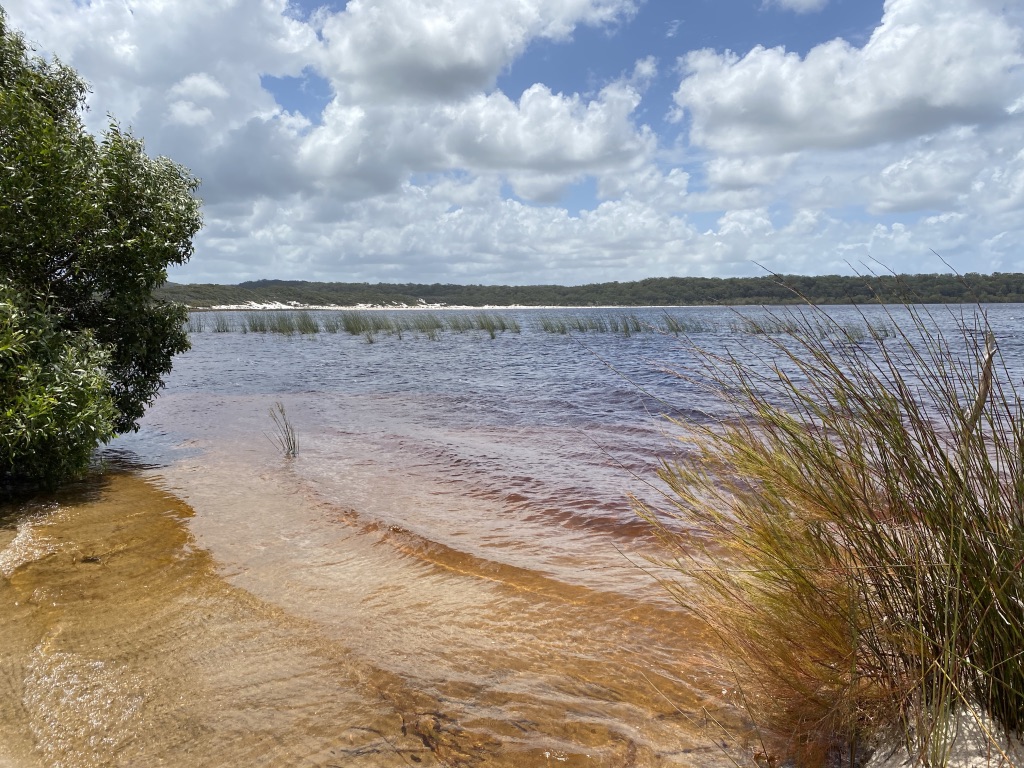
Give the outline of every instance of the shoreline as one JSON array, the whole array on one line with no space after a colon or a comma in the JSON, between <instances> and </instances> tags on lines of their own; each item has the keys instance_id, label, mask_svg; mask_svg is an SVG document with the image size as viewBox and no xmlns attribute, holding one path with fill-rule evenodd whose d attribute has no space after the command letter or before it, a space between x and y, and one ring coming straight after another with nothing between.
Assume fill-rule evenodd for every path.
<instances>
[{"instance_id":1,"label":"shoreline","mask_svg":"<svg viewBox=\"0 0 1024 768\"><path fill-rule=\"evenodd\" d=\"M440 311L553 310L615 310L699 308L700 305L571 305L485 305L477 306L421 303L416 305L400 304L313 305L294 302L248 302L243 304L230 304L199 307L185 306L191 312L220 311L413 311L421 310Z\"/></svg>"}]
</instances>

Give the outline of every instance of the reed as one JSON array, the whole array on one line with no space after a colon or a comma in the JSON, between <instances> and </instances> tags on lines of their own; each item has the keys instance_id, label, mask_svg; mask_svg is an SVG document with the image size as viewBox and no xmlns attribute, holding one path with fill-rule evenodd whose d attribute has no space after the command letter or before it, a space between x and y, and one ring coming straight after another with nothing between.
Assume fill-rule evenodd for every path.
<instances>
[{"instance_id":1,"label":"reed","mask_svg":"<svg viewBox=\"0 0 1024 768\"><path fill-rule=\"evenodd\" d=\"M187 321L187 333L200 333L205 330L204 313L190 312Z\"/></svg>"},{"instance_id":2,"label":"reed","mask_svg":"<svg viewBox=\"0 0 1024 768\"><path fill-rule=\"evenodd\" d=\"M224 312L218 312L213 314L213 321L212 330L217 333L222 333L231 332L233 328L230 317Z\"/></svg>"},{"instance_id":3,"label":"reed","mask_svg":"<svg viewBox=\"0 0 1024 768\"><path fill-rule=\"evenodd\" d=\"M415 312L409 317L410 330L415 330L429 336L433 333L436 339L436 333L444 328L444 324L437 315L430 313Z\"/></svg>"},{"instance_id":4,"label":"reed","mask_svg":"<svg viewBox=\"0 0 1024 768\"><path fill-rule=\"evenodd\" d=\"M842 328L818 308L786 316L785 333L757 334L725 354L693 347L697 368L687 376L719 397L732 415L718 423L678 421L688 458L663 464L660 474L668 489L664 510L636 501L636 508L660 533L669 553L658 562L677 574L664 582L679 602L707 623L719 640L721 662L765 736L782 745L801 765L822 765L842 754L852 762L876 746L903 743L920 765L942 766L959 716L981 709L1005 733L1022 732L1024 715L1024 412L982 314L956 322L956 331L945 336L929 314L907 306L887 325L893 336L871 333L860 344L841 343ZM993 755L998 755L999 739L992 733Z\"/></svg>"},{"instance_id":5,"label":"reed","mask_svg":"<svg viewBox=\"0 0 1024 768\"><path fill-rule=\"evenodd\" d=\"M756 335L768 335L781 336L807 333L809 331L824 333L833 326L806 328L799 317L791 314L781 314L769 313L759 317L740 317L730 325L732 332Z\"/></svg>"},{"instance_id":6,"label":"reed","mask_svg":"<svg viewBox=\"0 0 1024 768\"><path fill-rule=\"evenodd\" d=\"M288 418L283 403L279 401L268 411L274 425L274 432L265 436L277 447L286 458L296 458L299 452L299 441L296 430Z\"/></svg>"},{"instance_id":7,"label":"reed","mask_svg":"<svg viewBox=\"0 0 1024 768\"><path fill-rule=\"evenodd\" d=\"M320 327L317 318L308 311L302 311L294 314L293 318L296 331L301 334L318 334Z\"/></svg>"},{"instance_id":8,"label":"reed","mask_svg":"<svg viewBox=\"0 0 1024 768\"><path fill-rule=\"evenodd\" d=\"M347 311L341 313L341 324L347 333L354 335L361 335L381 333L394 333L398 326L392 318L384 313L374 312Z\"/></svg>"},{"instance_id":9,"label":"reed","mask_svg":"<svg viewBox=\"0 0 1024 768\"><path fill-rule=\"evenodd\" d=\"M568 322L563 318L557 318L549 316L540 317L539 325L540 329L545 332L566 335L569 331Z\"/></svg>"},{"instance_id":10,"label":"reed","mask_svg":"<svg viewBox=\"0 0 1024 768\"><path fill-rule=\"evenodd\" d=\"M463 333L474 329L474 322L471 316L460 314L452 314L447 319L447 327L450 332Z\"/></svg>"},{"instance_id":11,"label":"reed","mask_svg":"<svg viewBox=\"0 0 1024 768\"><path fill-rule=\"evenodd\" d=\"M275 311L268 314L268 327L271 332L289 336L293 335L297 329L295 318L292 312L284 311Z\"/></svg>"},{"instance_id":12,"label":"reed","mask_svg":"<svg viewBox=\"0 0 1024 768\"><path fill-rule=\"evenodd\" d=\"M328 312L323 318L322 327L325 332L334 334L338 332L342 327L341 317L335 312Z\"/></svg>"},{"instance_id":13,"label":"reed","mask_svg":"<svg viewBox=\"0 0 1024 768\"><path fill-rule=\"evenodd\" d=\"M501 314L480 312L470 319L471 327L477 330L486 331L489 335L491 339L495 339L498 332L506 332L513 329L518 333L518 324Z\"/></svg>"},{"instance_id":14,"label":"reed","mask_svg":"<svg viewBox=\"0 0 1024 768\"><path fill-rule=\"evenodd\" d=\"M263 312L246 312L243 316L243 326L248 332L255 333L267 333L270 329L270 324L268 318L267 313Z\"/></svg>"},{"instance_id":15,"label":"reed","mask_svg":"<svg viewBox=\"0 0 1024 768\"><path fill-rule=\"evenodd\" d=\"M661 332L678 336L706 332L711 330L710 326L703 321L690 319L683 319L667 312L662 316L660 328Z\"/></svg>"},{"instance_id":16,"label":"reed","mask_svg":"<svg viewBox=\"0 0 1024 768\"><path fill-rule=\"evenodd\" d=\"M356 312L342 312L340 319L341 325L348 334L353 335L360 335L370 330L370 324L369 319L366 313Z\"/></svg>"},{"instance_id":17,"label":"reed","mask_svg":"<svg viewBox=\"0 0 1024 768\"><path fill-rule=\"evenodd\" d=\"M575 333L602 333L621 334L628 337L638 334L649 333L660 333L678 335L686 335L710 331L713 327L702 321L685 319L666 313L657 321L645 321L634 313L625 314L618 312L605 315L590 313L565 317L542 316L539 320L536 328L547 333L564 334ZM734 324L737 329L747 329L741 321Z\"/></svg>"}]
</instances>

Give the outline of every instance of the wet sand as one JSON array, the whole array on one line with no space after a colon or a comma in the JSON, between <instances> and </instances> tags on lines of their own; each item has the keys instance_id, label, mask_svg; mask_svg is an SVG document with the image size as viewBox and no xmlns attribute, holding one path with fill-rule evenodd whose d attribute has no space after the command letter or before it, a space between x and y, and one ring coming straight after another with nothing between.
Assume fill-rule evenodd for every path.
<instances>
[{"instance_id":1,"label":"wet sand","mask_svg":"<svg viewBox=\"0 0 1024 768\"><path fill-rule=\"evenodd\" d=\"M721 710L721 703L701 692L715 684L700 674L699 636L662 605L620 604L608 595L422 545L413 535L360 519L357 513L312 498L274 473L223 464L214 471L209 460L151 476L153 472L116 469L57 498L20 512L15 527L0 531L0 702L0 763L15 766L456 765L726 765L719 733L703 726L701 707ZM159 487L189 488L189 504Z\"/></svg>"}]
</instances>

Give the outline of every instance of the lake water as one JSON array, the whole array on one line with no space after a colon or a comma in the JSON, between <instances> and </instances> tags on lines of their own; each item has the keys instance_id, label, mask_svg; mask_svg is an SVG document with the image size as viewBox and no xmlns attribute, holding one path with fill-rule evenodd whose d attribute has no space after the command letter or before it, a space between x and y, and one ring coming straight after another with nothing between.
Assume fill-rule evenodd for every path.
<instances>
[{"instance_id":1,"label":"lake water","mask_svg":"<svg viewBox=\"0 0 1024 768\"><path fill-rule=\"evenodd\" d=\"M474 331L363 336L323 332L307 336L215 331L210 313L136 434L118 438L102 452L105 469L62 492L0 509L0 766L362 766L454 765L533 766L724 766L751 754L742 713L733 708L728 676L707 662L712 641L667 596L644 557L657 553L656 541L632 511L630 495L657 502L656 468L662 459L683 456L665 414L697 419L721 417L720 406L698 388L664 369L690 370L693 356L675 336L652 333L547 333L541 319L635 315L650 324L664 324L663 310L519 310L519 333ZM701 345L720 350L745 338L731 309L670 309ZM1006 305L988 309L1006 362L1022 371L1024 306ZM300 456L287 460L272 443L269 409L282 402L300 438ZM832 311L843 322L863 322L850 307ZM244 316L224 315L236 327Z\"/></svg>"}]
</instances>

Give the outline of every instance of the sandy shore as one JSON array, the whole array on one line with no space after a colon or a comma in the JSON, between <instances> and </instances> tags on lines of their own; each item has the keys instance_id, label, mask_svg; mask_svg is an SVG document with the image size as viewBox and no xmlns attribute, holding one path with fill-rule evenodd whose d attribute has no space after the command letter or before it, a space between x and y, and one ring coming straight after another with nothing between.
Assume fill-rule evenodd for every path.
<instances>
[{"instance_id":1,"label":"sandy shore","mask_svg":"<svg viewBox=\"0 0 1024 768\"><path fill-rule=\"evenodd\" d=\"M948 758L943 764L940 753L932 764L936 768L944 764L948 768L1024 768L1024 739L1017 737L1008 739L996 731L989 718L969 712L961 717L952 741L948 748ZM893 752L881 750L870 761L865 768L909 768L928 764L912 756L904 747Z\"/></svg>"}]
</instances>

